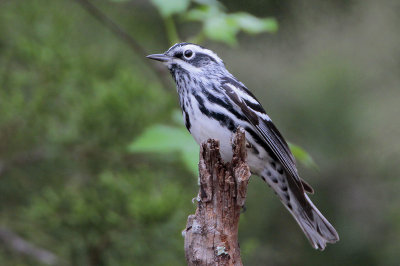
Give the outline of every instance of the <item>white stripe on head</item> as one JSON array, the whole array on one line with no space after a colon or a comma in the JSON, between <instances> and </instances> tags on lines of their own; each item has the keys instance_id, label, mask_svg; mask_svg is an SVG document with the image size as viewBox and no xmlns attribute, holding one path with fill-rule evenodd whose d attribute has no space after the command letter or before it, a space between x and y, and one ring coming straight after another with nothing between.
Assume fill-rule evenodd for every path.
<instances>
[{"instance_id":1,"label":"white stripe on head","mask_svg":"<svg viewBox=\"0 0 400 266\"><path fill-rule=\"evenodd\" d=\"M223 60L219 58L217 54L210 50L196 44L190 43L178 43L169 48L165 54L172 56L177 53L181 52L182 53L187 50L191 50L194 53L202 53L207 55L214 59L218 64L222 64L223 66Z\"/></svg>"}]
</instances>

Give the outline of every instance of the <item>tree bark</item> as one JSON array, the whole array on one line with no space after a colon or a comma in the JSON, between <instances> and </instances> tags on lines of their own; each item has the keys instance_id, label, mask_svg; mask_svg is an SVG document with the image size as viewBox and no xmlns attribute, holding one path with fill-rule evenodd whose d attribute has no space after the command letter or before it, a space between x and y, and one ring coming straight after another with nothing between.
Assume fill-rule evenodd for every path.
<instances>
[{"instance_id":1,"label":"tree bark","mask_svg":"<svg viewBox=\"0 0 400 266\"><path fill-rule=\"evenodd\" d=\"M219 150L219 142L215 140L211 139L201 145L200 150L199 172L200 184L197 200L198 206L195 214L188 217L186 229L184 230L185 242L185 252L188 265L242 265L238 240L238 227L241 210L245 202L248 182L251 174L248 166L246 162L247 157L246 148L245 133L243 129L239 128L235 134L232 146L233 148L233 158L231 162L225 163L222 161Z\"/></svg>"}]
</instances>

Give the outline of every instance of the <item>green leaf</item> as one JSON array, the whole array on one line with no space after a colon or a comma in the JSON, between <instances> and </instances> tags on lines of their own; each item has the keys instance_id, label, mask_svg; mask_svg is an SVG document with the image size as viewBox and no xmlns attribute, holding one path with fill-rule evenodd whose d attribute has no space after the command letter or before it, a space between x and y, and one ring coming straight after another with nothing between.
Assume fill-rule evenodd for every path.
<instances>
[{"instance_id":1,"label":"green leaf","mask_svg":"<svg viewBox=\"0 0 400 266\"><path fill-rule=\"evenodd\" d=\"M209 6L203 5L205 6L201 6L194 8L190 10L185 14L185 18L189 20L199 21L203 21L203 22L207 19L218 16L223 15L223 14L218 7L214 6Z\"/></svg>"},{"instance_id":2,"label":"green leaf","mask_svg":"<svg viewBox=\"0 0 400 266\"><path fill-rule=\"evenodd\" d=\"M199 146L193 140L193 145L191 145L190 149L185 149L181 154L181 158L185 165L188 170L189 170L196 176L198 175L198 171L199 153Z\"/></svg>"},{"instance_id":3,"label":"green leaf","mask_svg":"<svg viewBox=\"0 0 400 266\"><path fill-rule=\"evenodd\" d=\"M207 37L212 40L225 42L226 43L232 45L236 44L237 40L236 39L236 35L239 30L239 27L235 20L228 16L221 15L221 16L214 17L207 19L204 23L204 32Z\"/></svg>"},{"instance_id":4,"label":"green leaf","mask_svg":"<svg viewBox=\"0 0 400 266\"><path fill-rule=\"evenodd\" d=\"M231 14L227 14L221 10L223 8L216 5L201 5L190 10L184 15L187 20L199 21L203 23L203 30L204 36L211 40L223 42L232 45L237 43L237 33L241 30L250 34L256 34L264 32L276 32L278 28L278 24L276 20L272 18L258 18L247 13L242 12Z\"/></svg>"},{"instance_id":5,"label":"green leaf","mask_svg":"<svg viewBox=\"0 0 400 266\"><path fill-rule=\"evenodd\" d=\"M240 13L236 13L231 15L236 21L237 23L243 31L252 34L256 34L264 32L276 32L278 28L278 24L276 20L272 18L258 18L247 13L242 12Z\"/></svg>"},{"instance_id":6,"label":"green leaf","mask_svg":"<svg viewBox=\"0 0 400 266\"><path fill-rule=\"evenodd\" d=\"M195 142L192 137L183 126L175 127L160 125L154 125L145 130L141 135L128 146L128 151L135 153L143 152L166 153L178 152L180 155L180 160L184 163L188 170L192 171L196 176L198 172L197 167L199 152L199 146Z\"/></svg>"},{"instance_id":7,"label":"green leaf","mask_svg":"<svg viewBox=\"0 0 400 266\"><path fill-rule=\"evenodd\" d=\"M215 0L193 0L193 2L194 2L201 5L212 6L222 7L220 8L224 7L223 6L219 1Z\"/></svg>"},{"instance_id":8,"label":"green leaf","mask_svg":"<svg viewBox=\"0 0 400 266\"><path fill-rule=\"evenodd\" d=\"M297 161L298 161L307 167L318 169L318 167L311 156L305 150L299 146L291 143L288 143L290 149Z\"/></svg>"},{"instance_id":9,"label":"green leaf","mask_svg":"<svg viewBox=\"0 0 400 266\"><path fill-rule=\"evenodd\" d=\"M186 15L185 18L189 20L200 21L203 23L203 32L206 37L212 40L223 42L231 45L236 44L236 35L240 29L239 25L234 18L229 15L225 14L218 6L209 5L206 5L191 9Z\"/></svg>"},{"instance_id":10,"label":"green leaf","mask_svg":"<svg viewBox=\"0 0 400 266\"><path fill-rule=\"evenodd\" d=\"M190 0L151 0L151 1L157 8L163 17L169 17L174 14L177 14L182 13L187 10L188 7L190 3Z\"/></svg>"},{"instance_id":11,"label":"green leaf","mask_svg":"<svg viewBox=\"0 0 400 266\"><path fill-rule=\"evenodd\" d=\"M181 128L162 125L155 125L146 129L141 136L140 136L132 143L128 146L128 150L132 152L157 152L166 153L179 150L182 150L185 146L194 142L191 136Z\"/></svg>"}]
</instances>

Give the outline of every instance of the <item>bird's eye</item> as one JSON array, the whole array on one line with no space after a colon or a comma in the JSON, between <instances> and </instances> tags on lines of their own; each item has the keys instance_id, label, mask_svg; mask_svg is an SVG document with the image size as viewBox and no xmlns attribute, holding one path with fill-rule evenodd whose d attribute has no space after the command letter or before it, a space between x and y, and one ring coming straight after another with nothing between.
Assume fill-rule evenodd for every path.
<instances>
[{"instance_id":1,"label":"bird's eye","mask_svg":"<svg viewBox=\"0 0 400 266\"><path fill-rule=\"evenodd\" d=\"M184 57L188 59L190 59L193 55L193 54L192 50L186 50L184 53Z\"/></svg>"}]
</instances>

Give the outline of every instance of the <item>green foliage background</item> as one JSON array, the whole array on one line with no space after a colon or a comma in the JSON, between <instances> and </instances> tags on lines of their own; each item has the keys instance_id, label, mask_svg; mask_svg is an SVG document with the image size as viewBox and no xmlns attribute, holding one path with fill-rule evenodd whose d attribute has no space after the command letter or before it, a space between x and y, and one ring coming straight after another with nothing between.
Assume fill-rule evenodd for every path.
<instances>
[{"instance_id":1,"label":"green foliage background","mask_svg":"<svg viewBox=\"0 0 400 266\"><path fill-rule=\"evenodd\" d=\"M10 229L31 243L54 253L67 265L185 265L182 232L189 214L194 212L195 206L191 201L197 192L197 178L187 166L194 161L175 147L163 153L148 153L133 144L150 128L159 127L172 135L178 124L176 120L177 97L174 89L163 87L156 75L142 60L145 55L136 53L86 12L76 1L16 1L4 0L0 2L0 227ZM300 3L289 1L222 1L226 9L214 1L181 1L180 10L159 11L156 6L160 1L92 1L126 29L149 53L163 52L178 38L201 42L217 52L224 60L228 68L256 94L285 136L311 153L320 169L300 167L301 174L317 190L312 199L338 230L342 240L321 253L311 248L294 221L267 187L256 177L251 180L246 211L241 217L240 244L245 265L398 265L400 245L400 148L398 140L400 133L400 73L398 59L400 52L398 4L394 1L309 1ZM15 252L7 242L0 241L0 265L39 265L34 258ZM161 139L156 135L152 135L155 144ZM255 20L249 14L266 19Z\"/></svg>"}]
</instances>

